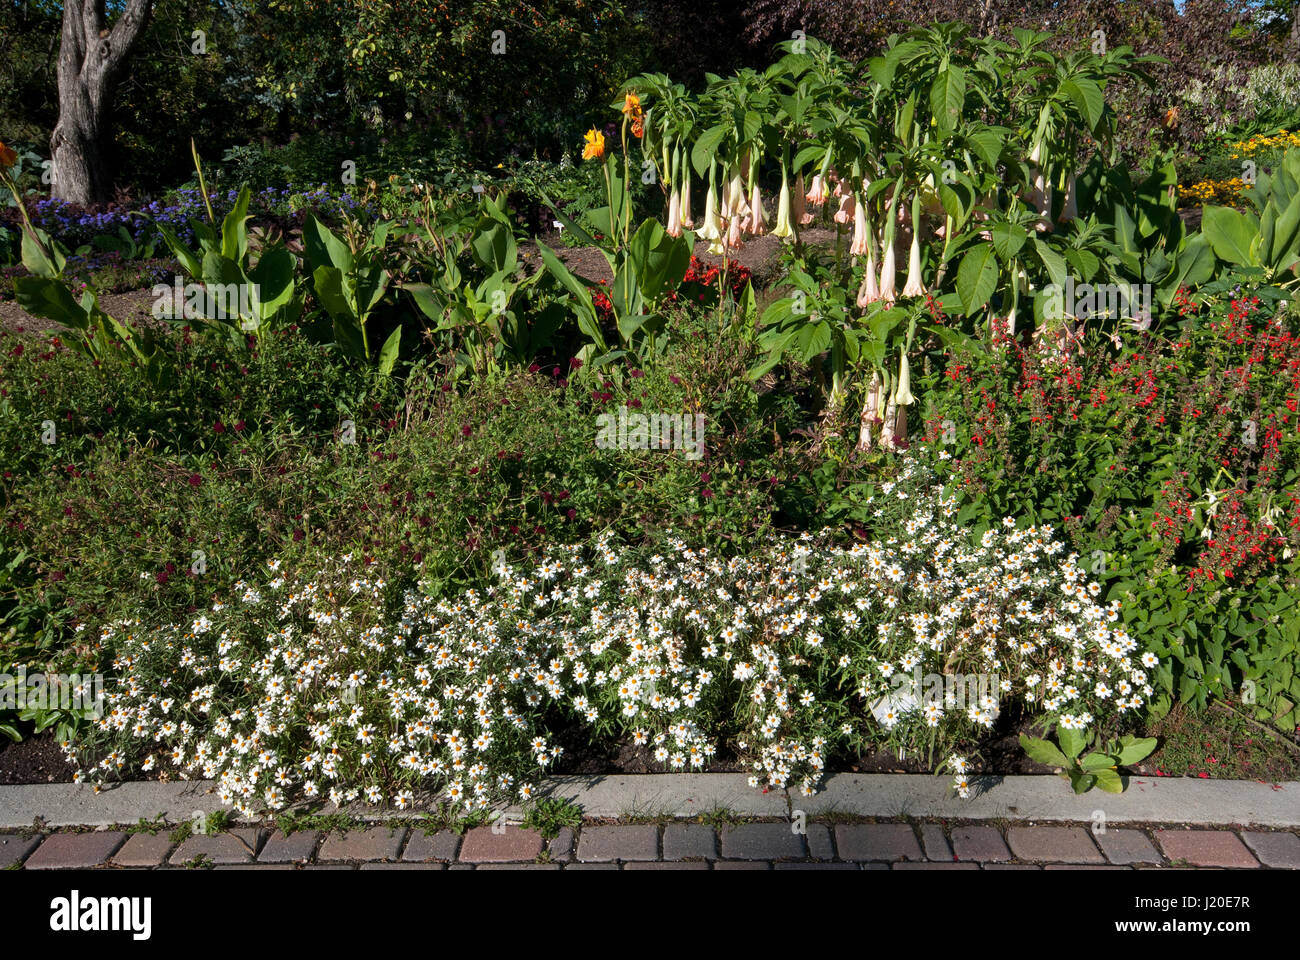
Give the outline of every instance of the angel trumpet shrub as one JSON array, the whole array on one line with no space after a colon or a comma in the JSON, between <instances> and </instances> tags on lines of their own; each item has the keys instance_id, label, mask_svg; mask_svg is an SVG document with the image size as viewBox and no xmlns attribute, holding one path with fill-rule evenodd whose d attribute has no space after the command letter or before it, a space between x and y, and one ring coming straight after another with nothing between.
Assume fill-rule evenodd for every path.
<instances>
[{"instance_id":1,"label":"angel trumpet shrub","mask_svg":"<svg viewBox=\"0 0 1300 960\"><path fill-rule=\"evenodd\" d=\"M772 236L784 239L794 236L794 231L791 225L791 196L788 178L783 171L782 184L778 202L777 223L771 232Z\"/></svg>"}]
</instances>

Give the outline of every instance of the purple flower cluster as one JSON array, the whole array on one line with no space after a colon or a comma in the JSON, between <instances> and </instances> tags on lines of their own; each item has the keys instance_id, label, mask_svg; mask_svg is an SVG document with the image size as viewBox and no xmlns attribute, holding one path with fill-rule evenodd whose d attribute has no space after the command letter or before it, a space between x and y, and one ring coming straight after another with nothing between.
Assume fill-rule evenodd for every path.
<instances>
[{"instance_id":1,"label":"purple flower cluster","mask_svg":"<svg viewBox=\"0 0 1300 960\"><path fill-rule=\"evenodd\" d=\"M52 198L37 201L32 213L34 223L70 249L89 243L99 235L116 236L120 227L124 227L138 243L162 243L162 236L155 223L168 227L186 244L195 245L196 238L189 224L190 219L205 220L207 211L198 188L183 188L170 193L166 200L153 200L133 209L114 204L100 211ZM249 209L255 219L267 218L301 223L309 210L326 222L337 222L346 213L356 216L373 216L376 211L370 206L364 207L349 193L333 193L327 184L313 189L266 188L252 196ZM213 213L219 221L232 209L240 191L232 189L211 194Z\"/></svg>"}]
</instances>

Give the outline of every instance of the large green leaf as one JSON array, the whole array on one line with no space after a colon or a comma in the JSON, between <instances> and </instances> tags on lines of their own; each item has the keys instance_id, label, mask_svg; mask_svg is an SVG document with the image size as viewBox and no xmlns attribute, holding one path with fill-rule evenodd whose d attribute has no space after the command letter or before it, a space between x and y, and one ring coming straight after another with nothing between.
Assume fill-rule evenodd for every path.
<instances>
[{"instance_id":1,"label":"large green leaf","mask_svg":"<svg viewBox=\"0 0 1300 960\"><path fill-rule=\"evenodd\" d=\"M1240 212L1228 207L1208 206L1204 208L1202 231L1207 237L1216 255L1226 262L1243 266L1255 266L1259 264L1254 244L1259 235L1259 223L1253 214Z\"/></svg>"},{"instance_id":2,"label":"large green leaf","mask_svg":"<svg viewBox=\"0 0 1300 960\"><path fill-rule=\"evenodd\" d=\"M1105 109L1104 94L1095 82L1083 76L1064 80L1060 87L1061 92L1070 100L1085 119L1090 131L1095 131Z\"/></svg>"},{"instance_id":3,"label":"large green leaf","mask_svg":"<svg viewBox=\"0 0 1300 960\"><path fill-rule=\"evenodd\" d=\"M961 116L966 94L966 78L965 71L958 67L950 65L937 74L931 86L930 95L930 110L940 133L945 134L954 130Z\"/></svg>"},{"instance_id":4,"label":"large green leaf","mask_svg":"<svg viewBox=\"0 0 1300 960\"><path fill-rule=\"evenodd\" d=\"M491 271L513 271L517 263L516 245L511 228L497 218L484 215L479 219L470 240L471 251L475 261L481 268Z\"/></svg>"},{"instance_id":5,"label":"large green leaf","mask_svg":"<svg viewBox=\"0 0 1300 960\"><path fill-rule=\"evenodd\" d=\"M221 250L223 256L241 264L247 251L247 236L246 223L249 218L248 211L251 194L249 188L246 184L241 189L234 206L223 220Z\"/></svg>"},{"instance_id":6,"label":"large green leaf","mask_svg":"<svg viewBox=\"0 0 1300 960\"><path fill-rule=\"evenodd\" d=\"M57 322L74 329L87 330L90 324L88 313L75 299L63 281L47 277L15 277L13 281L16 302L27 313Z\"/></svg>"},{"instance_id":7,"label":"large green leaf","mask_svg":"<svg viewBox=\"0 0 1300 960\"><path fill-rule=\"evenodd\" d=\"M322 266L329 266L350 275L354 269L354 258L348 245L317 220L313 214L309 214L302 233L304 248L309 266L313 271Z\"/></svg>"},{"instance_id":8,"label":"large green leaf","mask_svg":"<svg viewBox=\"0 0 1300 960\"><path fill-rule=\"evenodd\" d=\"M381 376L390 376L399 354L401 335L401 326L394 329L385 342L380 353L378 363L378 371Z\"/></svg>"},{"instance_id":9,"label":"large green leaf","mask_svg":"<svg viewBox=\"0 0 1300 960\"><path fill-rule=\"evenodd\" d=\"M568 269L554 252L545 244L538 240L538 248L546 267L574 298L580 330L594 343L601 354L606 353L608 349L599 325L591 295L586 286L574 275Z\"/></svg>"},{"instance_id":10,"label":"large green leaf","mask_svg":"<svg viewBox=\"0 0 1300 960\"><path fill-rule=\"evenodd\" d=\"M1037 762L1050 766L1065 768L1070 766L1069 760L1065 756L1052 742L1043 739L1033 738L1021 733L1020 744L1028 756Z\"/></svg>"},{"instance_id":11,"label":"large green leaf","mask_svg":"<svg viewBox=\"0 0 1300 960\"><path fill-rule=\"evenodd\" d=\"M989 230L994 248L999 258L1004 261L1008 261L1016 257L1029 237L1029 232L1021 225L1004 221L1000 221L992 225Z\"/></svg>"},{"instance_id":12,"label":"large green leaf","mask_svg":"<svg viewBox=\"0 0 1300 960\"><path fill-rule=\"evenodd\" d=\"M257 296L262 320L268 319L292 299L295 291L295 280L296 264L292 253L282 245L277 245L264 251L249 278L257 287Z\"/></svg>"},{"instance_id":13,"label":"large green leaf","mask_svg":"<svg viewBox=\"0 0 1300 960\"><path fill-rule=\"evenodd\" d=\"M962 259L957 275L956 284L958 294L961 298L966 316L971 316L985 306L995 290L998 276L998 265L994 249L991 244L980 244L968 251Z\"/></svg>"},{"instance_id":14,"label":"large green leaf","mask_svg":"<svg viewBox=\"0 0 1300 960\"><path fill-rule=\"evenodd\" d=\"M715 157L716 151L726 133L726 129L721 125L717 125L707 130L697 138L691 150L691 163L697 175L703 176L709 170L710 164Z\"/></svg>"},{"instance_id":15,"label":"large green leaf","mask_svg":"<svg viewBox=\"0 0 1300 960\"><path fill-rule=\"evenodd\" d=\"M358 319L349 297L345 295L344 278L340 270L331 266L323 265L316 268L313 274L313 284L317 299L334 320L337 326L340 322L356 324Z\"/></svg>"}]
</instances>

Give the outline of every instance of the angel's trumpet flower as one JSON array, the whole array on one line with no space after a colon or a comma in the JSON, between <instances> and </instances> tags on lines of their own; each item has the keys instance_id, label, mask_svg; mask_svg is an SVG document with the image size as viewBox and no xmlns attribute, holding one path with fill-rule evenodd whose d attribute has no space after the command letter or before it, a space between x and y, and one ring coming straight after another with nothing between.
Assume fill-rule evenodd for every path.
<instances>
[{"instance_id":1,"label":"angel's trumpet flower","mask_svg":"<svg viewBox=\"0 0 1300 960\"><path fill-rule=\"evenodd\" d=\"M775 227L771 231L772 236L783 238L788 238L794 235L794 231L791 225L791 193L787 175L783 170L782 185L779 197L777 219Z\"/></svg>"},{"instance_id":2,"label":"angel's trumpet flower","mask_svg":"<svg viewBox=\"0 0 1300 960\"><path fill-rule=\"evenodd\" d=\"M890 234L885 241L880 276L879 295L880 299L891 303L897 299L896 288L896 264L894 239L890 230Z\"/></svg>"},{"instance_id":3,"label":"angel's trumpet flower","mask_svg":"<svg viewBox=\"0 0 1300 960\"><path fill-rule=\"evenodd\" d=\"M901 295L905 297L917 297L924 296L926 292L925 287L921 280L922 272L920 254L919 231L919 199L913 198L913 227L909 253L908 275Z\"/></svg>"},{"instance_id":4,"label":"angel's trumpet flower","mask_svg":"<svg viewBox=\"0 0 1300 960\"><path fill-rule=\"evenodd\" d=\"M711 175L705 202L706 206L704 223L699 232L700 238L715 242L721 238L721 225L719 219L716 191L712 175Z\"/></svg>"},{"instance_id":5,"label":"angel's trumpet flower","mask_svg":"<svg viewBox=\"0 0 1300 960\"><path fill-rule=\"evenodd\" d=\"M768 232L766 223L767 215L762 205L759 186L755 183L751 191L750 207L751 215L750 232L755 236L763 236Z\"/></svg>"},{"instance_id":6,"label":"angel's trumpet flower","mask_svg":"<svg viewBox=\"0 0 1300 960\"><path fill-rule=\"evenodd\" d=\"M854 217L855 200L851 193L845 193L840 197L840 201L838 209L833 218L836 223L843 224L850 222Z\"/></svg>"},{"instance_id":7,"label":"angel's trumpet flower","mask_svg":"<svg viewBox=\"0 0 1300 960\"><path fill-rule=\"evenodd\" d=\"M828 199L829 191L825 183L823 178L820 174L816 174L813 178L811 186L805 198L808 204L815 206L820 206Z\"/></svg>"},{"instance_id":8,"label":"angel's trumpet flower","mask_svg":"<svg viewBox=\"0 0 1300 960\"><path fill-rule=\"evenodd\" d=\"M856 303L860 309L865 309L870 304L880 300L880 295L876 271L877 267L874 250L869 245L866 265L863 280L858 292Z\"/></svg>"},{"instance_id":9,"label":"angel's trumpet flower","mask_svg":"<svg viewBox=\"0 0 1300 960\"><path fill-rule=\"evenodd\" d=\"M900 366L895 395L896 402L900 405L909 405L914 403L914 398L910 391L910 369L906 353L900 350Z\"/></svg>"},{"instance_id":10,"label":"angel's trumpet flower","mask_svg":"<svg viewBox=\"0 0 1300 960\"><path fill-rule=\"evenodd\" d=\"M880 397L882 386L879 372L874 370L860 418L860 429L857 451L865 451L870 449L872 442L872 430L879 419L879 411Z\"/></svg>"},{"instance_id":11,"label":"angel's trumpet flower","mask_svg":"<svg viewBox=\"0 0 1300 960\"><path fill-rule=\"evenodd\" d=\"M850 199L854 207L853 212L854 232L849 251L851 256L863 256L870 252L869 232L870 228L866 211L866 203L851 196Z\"/></svg>"},{"instance_id":12,"label":"angel's trumpet flower","mask_svg":"<svg viewBox=\"0 0 1300 960\"><path fill-rule=\"evenodd\" d=\"M681 226L686 229L692 229L695 225L691 210L691 179L689 171L683 166L680 200L680 216Z\"/></svg>"},{"instance_id":13,"label":"angel's trumpet flower","mask_svg":"<svg viewBox=\"0 0 1300 960\"><path fill-rule=\"evenodd\" d=\"M668 220L666 231L672 238L680 237L682 229L680 210L680 195L678 189L674 188L670 194L668 210Z\"/></svg>"}]
</instances>

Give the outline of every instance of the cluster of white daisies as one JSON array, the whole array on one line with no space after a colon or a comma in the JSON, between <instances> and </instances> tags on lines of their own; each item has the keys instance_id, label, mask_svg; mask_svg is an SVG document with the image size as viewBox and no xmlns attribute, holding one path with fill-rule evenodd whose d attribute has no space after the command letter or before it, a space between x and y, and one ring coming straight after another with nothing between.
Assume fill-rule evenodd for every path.
<instances>
[{"instance_id":1,"label":"cluster of white daisies","mask_svg":"<svg viewBox=\"0 0 1300 960\"><path fill-rule=\"evenodd\" d=\"M776 540L752 557L723 558L671 539L663 555L645 556L602 537L593 547L559 546L525 570L499 564L494 585L444 600L409 591L399 600L383 580L356 569L348 556L307 582L285 576L272 561L265 585L235 584L233 597L186 624L153 629L125 621L103 628L100 641L118 650L104 713L84 740L64 746L81 779L98 783L138 768L174 777L215 779L223 800L246 814L278 810L298 798L408 806L427 796L469 811L530 798L538 778L562 757L549 723L587 722L602 732L621 730L669 770L704 769L724 737L752 768L751 785L814 792L832 751L943 744L973 746L994 721L1006 696L1019 697L1065 728L1082 729L1141 706L1152 690L1146 673L1157 661L1117 624L1118 604L1098 605L1099 588L1045 527L990 529L974 545L956 521L956 505L913 463L896 483L884 484L876 511L901 518L895 536L846 548L826 534ZM967 793L967 760L949 757L958 792ZM992 678L966 695L967 677Z\"/></svg>"}]
</instances>

